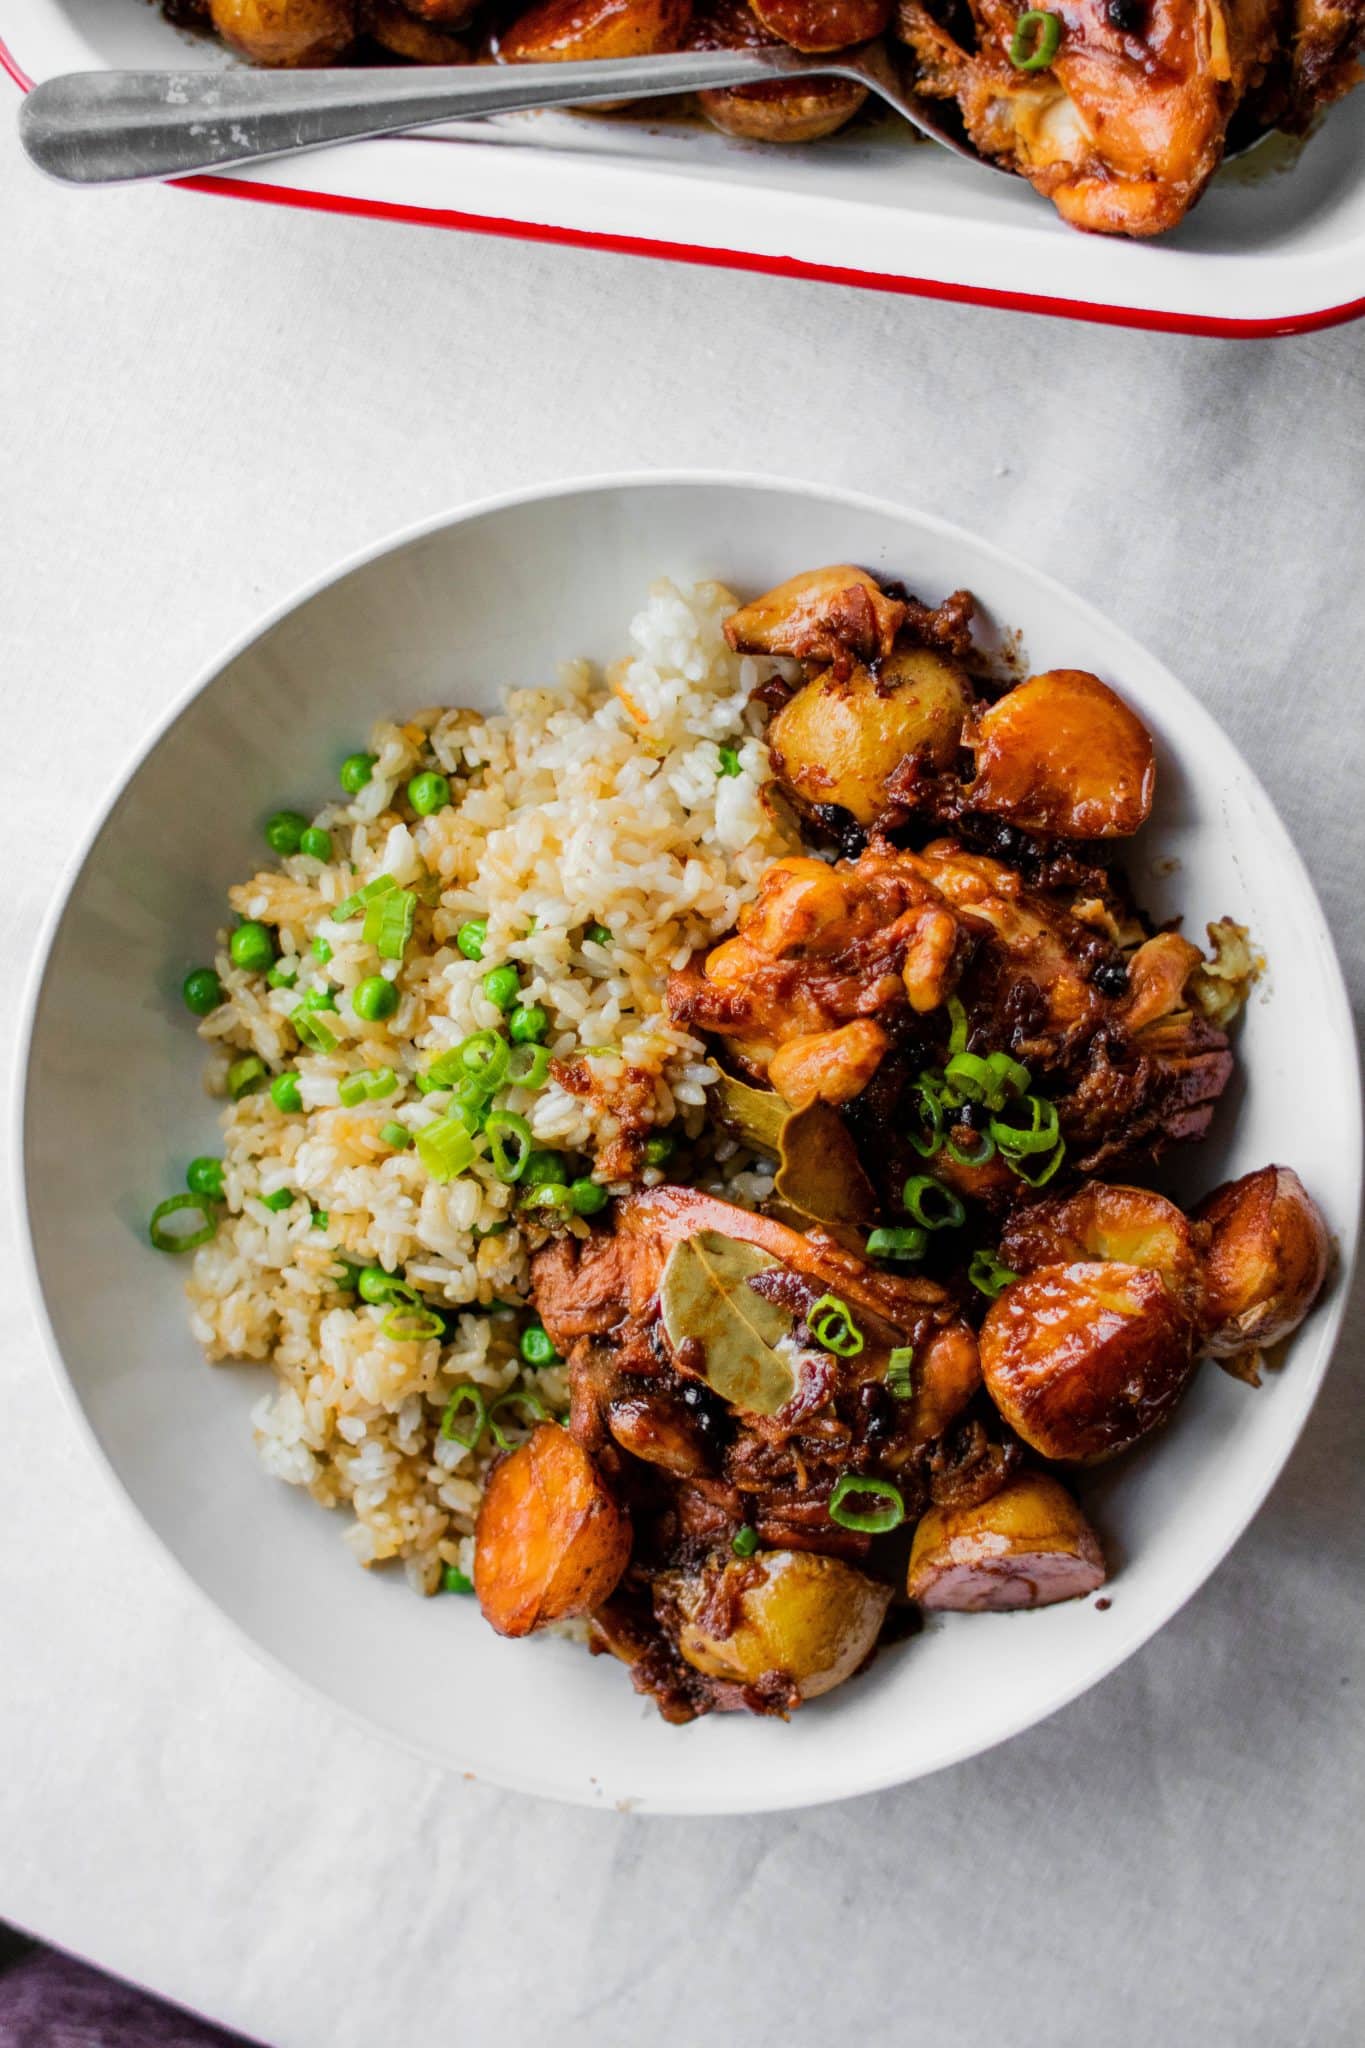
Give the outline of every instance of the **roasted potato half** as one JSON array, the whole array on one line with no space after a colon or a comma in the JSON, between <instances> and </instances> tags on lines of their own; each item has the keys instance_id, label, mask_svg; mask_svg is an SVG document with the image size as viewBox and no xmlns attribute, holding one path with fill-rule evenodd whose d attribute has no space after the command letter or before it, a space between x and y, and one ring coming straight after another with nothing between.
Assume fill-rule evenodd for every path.
<instances>
[{"instance_id":1,"label":"roasted potato half","mask_svg":"<svg viewBox=\"0 0 1365 2048\"><path fill-rule=\"evenodd\" d=\"M850 652L865 660L889 658L907 607L886 595L867 572L848 563L805 572L781 584L732 614L724 623L725 638L734 651L778 655L828 662ZM701 95L702 101L771 92L767 85L724 93ZM779 92L798 94L823 81L801 81L790 87L779 83ZM691 42L697 47L735 47L735 43L703 41L695 30ZM774 38L761 33L743 41L769 45Z\"/></svg>"},{"instance_id":2,"label":"roasted potato half","mask_svg":"<svg viewBox=\"0 0 1365 2048\"><path fill-rule=\"evenodd\" d=\"M838 50L870 40L883 33L890 19L891 0L751 0L753 11L760 23L782 41L802 52L814 53Z\"/></svg>"},{"instance_id":3,"label":"roasted potato half","mask_svg":"<svg viewBox=\"0 0 1365 2048\"><path fill-rule=\"evenodd\" d=\"M1096 676L1083 671L1055 670L1031 678L1001 697L965 736L976 757L976 774L966 793L972 809L995 814L1024 829L1075 839L1102 839L1133 834L1150 814L1155 788L1155 759L1151 735L1130 708Z\"/></svg>"},{"instance_id":4,"label":"roasted potato half","mask_svg":"<svg viewBox=\"0 0 1365 2048\"><path fill-rule=\"evenodd\" d=\"M1099 1461L1128 1449L1172 1414L1193 1369L1190 1321L1157 1272L1128 1263L1079 1261L1044 1267L1007 1286L987 1314L978 1339L986 1389L1004 1419L1024 1442L1047 1459L1083 1463Z\"/></svg>"},{"instance_id":5,"label":"roasted potato half","mask_svg":"<svg viewBox=\"0 0 1365 2048\"><path fill-rule=\"evenodd\" d=\"M910 1597L926 1609L985 1610L1038 1607L1089 1594L1105 1582L1106 1568L1099 1540L1075 1501L1055 1478L1030 1471L1016 1477L986 1501L972 1507L933 1507L918 1522L913 1542L906 1586Z\"/></svg>"},{"instance_id":6,"label":"roasted potato half","mask_svg":"<svg viewBox=\"0 0 1365 2048\"><path fill-rule=\"evenodd\" d=\"M774 1550L759 1553L747 1561L717 1554L693 1574L671 1574L660 1580L660 1594L678 1617L678 1647L685 1660L704 1674L741 1685L754 1685L772 1672L782 1673L794 1683L804 1701L828 1692L852 1676L874 1648L892 1593L841 1559L806 1551Z\"/></svg>"},{"instance_id":7,"label":"roasted potato half","mask_svg":"<svg viewBox=\"0 0 1365 2048\"><path fill-rule=\"evenodd\" d=\"M210 0L210 18L220 36L251 63L264 67L301 68L325 66L334 62L347 51L357 35L357 8L354 0Z\"/></svg>"},{"instance_id":8,"label":"roasted potato half","mask_svg":"<svg viewBox=\"0 0 1365 2048\"><path fill-rule=\"evenodd\" d=\"M474 1586L484 1616L499 1633L517 1638L555 1621L590 1614L611 1595L629 1559L632 1537L630 1518L607 1488L588 1453L559 1425L547 1422L491 1469L476 1525Z\"/></svg>"},{"instance_id":9,"label":"roasted potato half","mask_svg":"<svg viewBox=\"0 0 1365 2048\"><path fill-rule=\"evenodd\" d=\"M1203 1267L1204 1295L1201 1324L1205 1349L1219 1357L1274 1344L1298 1327L1316 1300L1327 1274L1330 1243L1323 1217L1296 1174L1287 1167L1271 1165L1216 1190L1196 1213L1196 1222L1206 1242Z\"/></svg>"},{"instance_id":10,"label":"roasted potato half","mask_svg":"<svg viewBox=\"0 0 1365 2048\"><path fill-rule=\"evenodd\" d=\"M1136 1187L1090 1182L1071 1195L1042 1200L1014 1213L1003 1233L1000 1250L1004 1264L1022 1273L1041 1267L1081 1261L1116 1261L1158 1272L1177 1302L1193 1314L1198 1282L1198 1263L1191 1226L1181 1211L1159 1194Z\"/></svg>"},{"instance_id":11,"label":"roasted potato half","mask_svg":"<svg viewBox=\"0 0 1365 2048\"><path fill-rule=\"evenodd\" d=\"M681 49L691 17L691 0L542 0L517 17L494 41L494 53L499 61L508 63L604 59L667 52Z\"/></svg>"},{"instance_id":12,"label":"roasted potato half","mask_svg":"<svg viewBox=\"0 0 1365 2048\"><path fill-rule=\"evenodd\" d=\"M830 673L811 680L777 713L766 735L778 778L802 805L838 804L866 826L887 807L886 780L905 757L918 754L940 770L954 762L973 699L968 679L957 665L937 654L919 649L893 652L873 671L859 664L844 680Z\"/></svg>"},{"instance_id":13,"label":"roasted potato half","mask_svg":"<svg viewBox=\"0 0 1365 2048\"><path fill-rule=\"evenodd\" d=\"M467 51L454 35L411 12L397 0L372 0L366 20L368 34L388 52L416 63L429 65L458 64L466 61Z\"/></svg>"}]
</instances>

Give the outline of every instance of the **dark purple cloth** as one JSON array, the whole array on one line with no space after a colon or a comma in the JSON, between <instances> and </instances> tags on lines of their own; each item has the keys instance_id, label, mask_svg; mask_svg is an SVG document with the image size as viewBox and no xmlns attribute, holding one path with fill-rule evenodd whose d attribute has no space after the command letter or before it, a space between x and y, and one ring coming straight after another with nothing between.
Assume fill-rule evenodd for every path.
<instances>
[{"instance_id":1,"label":"dark purple cloth","mask_svg":"<svg viewBox=\"0 0 1365 2048\"><path fill-rule=\"evenodd\" d=\"M40 1948L21 1958L0 1977L0 2048L252 2048L241 2039L65 1956Z\"/></svg>"}]
</instances>

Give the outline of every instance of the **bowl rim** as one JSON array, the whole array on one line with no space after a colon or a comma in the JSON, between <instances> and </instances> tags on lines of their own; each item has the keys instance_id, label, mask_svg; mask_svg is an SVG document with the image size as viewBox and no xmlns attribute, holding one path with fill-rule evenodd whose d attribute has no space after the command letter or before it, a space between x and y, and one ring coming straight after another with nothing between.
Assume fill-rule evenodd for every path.
<instances>
[{"instance_id":1,"label":"bowl rim","mask_svg":"<svg viewBox=\"0 0 1365 2048\"><path fill-rule=\"evenodd\" d=\"M1210 1579L1259 1512L1302 1434L1335 1351L1352 1287L1360 1234L1362 1194L1362 1089L1357 1032L1336 944L1307 867L1267 791L1232 739L1192 690L1127 630L1055 577L958 523L897 500L817 481L758 471L682 468L589 473L489 494L389 531L293 588L200 667L119 765L62 869L45 910L27 973L12 1076L11 1185L22 1275L45 1355L65 1407L136 1531L262 1666L365 1733L423 1762L489 1785L593 1808L608 1804L586 1787L560 1781L551 1769L469 1771L436 1746L380 1723L295 1668L225 1609L145 1516L95 1429L62 1354L40 1274L28 1186L31 1066L38 1010L71 896L117 806L162 741L223 672L294 612L369 564L448 529L533 503L637 490L742 489L793 495L899 523L908 520L944 540L963 543L980 561L1026 572L1045 601L1063 600L1116 648L1157 672L1183 722L1205 726L1233 753L1250 790L1266 807L1297 894L1316 912L1327 942L1323 964L1335 1031L1358 1055L1349 1065L1349 1094L1338 1110L1338 1127L1355 1163L1350 1210L1334 1240L1329 1295L1314 1312L1317 1359L1312 1373L1302 1373L1283 1426L1245 1486L1241 1503L1190 1579L1178 1579L1139 1622L1115 1627L1089 1676L1061 1684L1040 1706L1026 1706L986 1739L971 1734L922 1767L906 1769L895 1757L847 1770L837 1788L794 1786L778 1795L688 1798L686 1792L615 1801L618 1809L687 1817L797 1810L866 1795L914 1781L995 1749L1098 1686L1161 1630Z\"/></svg>"}]
</instances>

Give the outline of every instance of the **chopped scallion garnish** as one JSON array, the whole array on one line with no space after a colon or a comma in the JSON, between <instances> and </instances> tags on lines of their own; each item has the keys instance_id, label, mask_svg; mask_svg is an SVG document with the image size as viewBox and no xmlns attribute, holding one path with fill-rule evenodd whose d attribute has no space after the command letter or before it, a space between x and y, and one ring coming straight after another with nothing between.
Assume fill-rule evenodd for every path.
<instances>
[{"instance_id":1,"label":"chopped scallion garnish","mask_svg":"<svg viewBox=\"0 0 1365 2048\"><path fill-rule=\"evenodd\" d=\"M912 1397L913 1385L914 1347L895 1347L891 1352L884 1382L889 1392L898 1400L906 1400Z\"/></svg>"},{"instance_id":2,"label":"chopped scallion garnish","mask_svg":"<svg viewBox=\"0 0 1365 2048\"><path fill-rule=\"evenodd\" d=\"M867 1533L880 1534L895 1529L905 1518L904 1500L899 1488L887 1479L846 1472L837 1480L829 1498L828 1509L830 1519L843 1528ZM878 1505L863 1510L845 1505L850 1496L864 1496Z\"/></svg>"},{"instance_id":3,"label":"chopped scallion garnish","mask_svg":"<svg viewBox=\"0 0 1365 2048\"><path fill-rule=\"evenodd\" d=\"M805 1319L817 1344L823 1349L842 1357L856 1356L864 1349L864 1339L846 1304L831 1293L820 1297L807 1312Z\"/></svg>"},{"instance_id":4,"label":"chopped scallion garnish","mask_svg":"<svg viewBox=\"0 0 1365 2048\"><path fill-rule=\"evenodd\" d=\"M917 1175L904 1182L903 1204L917 1223L927 1230L958 1227L965 1219L965 1207L956 1193L931 1176Z\"/></svg>"},{"instance_id":5,"label":"chopped scallion garnish","mask_svg":"<svg viewBox=\"0 0 1365 2048\"><path fill-rule=\"evenodd\" d=\"M187 1192L170 1196L155 1208L149 1220L149 1235L152 1245L159 1251L176 1254L192 1250L212 1239L217 1229L217 1216L207 1196ZM163 1228L163 1219L181 1213L198 1215L201 1220L200 1227L189 1230L167 1230Z\"/></svg>"},{"instance_id":6,"label":"chopped scallion garnish","mask_svg":"<svg viewBox=\"0 0 1365 2048\"><path fill-rule=\"evenodd\" d=\"M415 1138L418 1154L432 1179L438 1182L449 1182L464 1173L475 1156L475 1145L463 1121L456 1115L447 1115L419 1132Z\"/></svg>"},{"instance_id":7,"label":"chopped scallion garnish","mask_svg":"<svg viewBox=\"0 0 1365 2048\"><path fill-rule=\"evenodd\" d=\"M971 1285L993 1300L1009 1285L1018 1279L1020 1275L1000 1260L997 1253L987 1247L981 1247L974 1252L968 1270L968 1279Z\"/></svg>"}]
</instances>

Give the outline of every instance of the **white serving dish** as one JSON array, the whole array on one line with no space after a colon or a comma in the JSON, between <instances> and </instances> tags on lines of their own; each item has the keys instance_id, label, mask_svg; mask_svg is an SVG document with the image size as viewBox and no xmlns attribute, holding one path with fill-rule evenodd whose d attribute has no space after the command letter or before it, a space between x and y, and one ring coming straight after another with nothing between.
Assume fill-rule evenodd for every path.
<instances>
[{"instance_id":1,"label":"white serving dish","mask_svg":"<svg viewBox=\"0 0 1365 2048\"><path fill-rule=\"evenodd\" d=\"M203 189L286 204L592 246L1150 328L1230 336L1278 335L1328 325L1365 313L1365 94L1365 88L1333 110L1292 169L1231 165L1182 228L1155 244L1136 244L1070 231L1024 183L981 173L930 146L914 147L893 121L806 148L779 150L734 142L697 123L536 114L387 141L355 143L230 177L188 181ZM72 69L226 63L222 49L170 29L147 0L5 0L0 12L0 59L21 86Z\"/></svg>"},{"instance_id":2,"label":"white serving dish","mask_svg":"<svg viewBox=\"0 0 1365 2048\"><path fill-rule=\"evenodd\" d=\"M1191 1194L1272 1159L1298 1167L1347 1253L1355 1241L1360 1173L1359 1099L1350 1016L1331 942L1306 874L1263 790L1206 712L1149 654L1040 572L932 518L833 490L726 476L573 483L500 499L379 544L271 615L197 681L129 767L60 890L29 1004L21 1153L34 1271L68 1393L143 1521L209 1598L270 1658L358 1718L450 1768L564 1799L685 1812L759 1810L827 1800L916 1777L1003 1740L1095 1683L1147 1639L1198 1587L1245 1526L1290 1452L1326 1366L1347 1290L1344 1272L1259 1392L1206 1365L1171 1427L1141 1455L1092 1478L1086 1491L1116 1567L1107 1610L1087 1601L1022 1615L944 1617L789 1724L723 1715L675 1730L634 1694L620 1666L556 1639L511 1644L492 1635L470 1601L417 1599L397 1574L366 1575L342 1546L343 1521L264 1473L252 1452L249 1410L267 1377L257 1370L207 1367L187 1330L182 1265L147 1248L144 1219L195 1154L216 1148L215 1109L201 1091L202 1047L180 1002L179 981L223 916L226 887L259 862L259 821L279 804L330 788L338 761L379 714L445 701L492 706L507 681L547 681L565 655L615 656L643 591L656 576L720 576L750 594L804 565L852 558L932 599L967 584L998 624L1022 629L1031 664L1091 667L1120 688L1158 735L1158 808L1130 863L1141 897L1157 915L1231 916L1249 924L1271 965L1239 1036L1240 1075L1207 1143L1181 1162L1172 1184ZM1303 1116L1303 1075L1334 1118ZM280 755L280 705L288 704L288 757Z\"/></svg>"}]
</instances>

